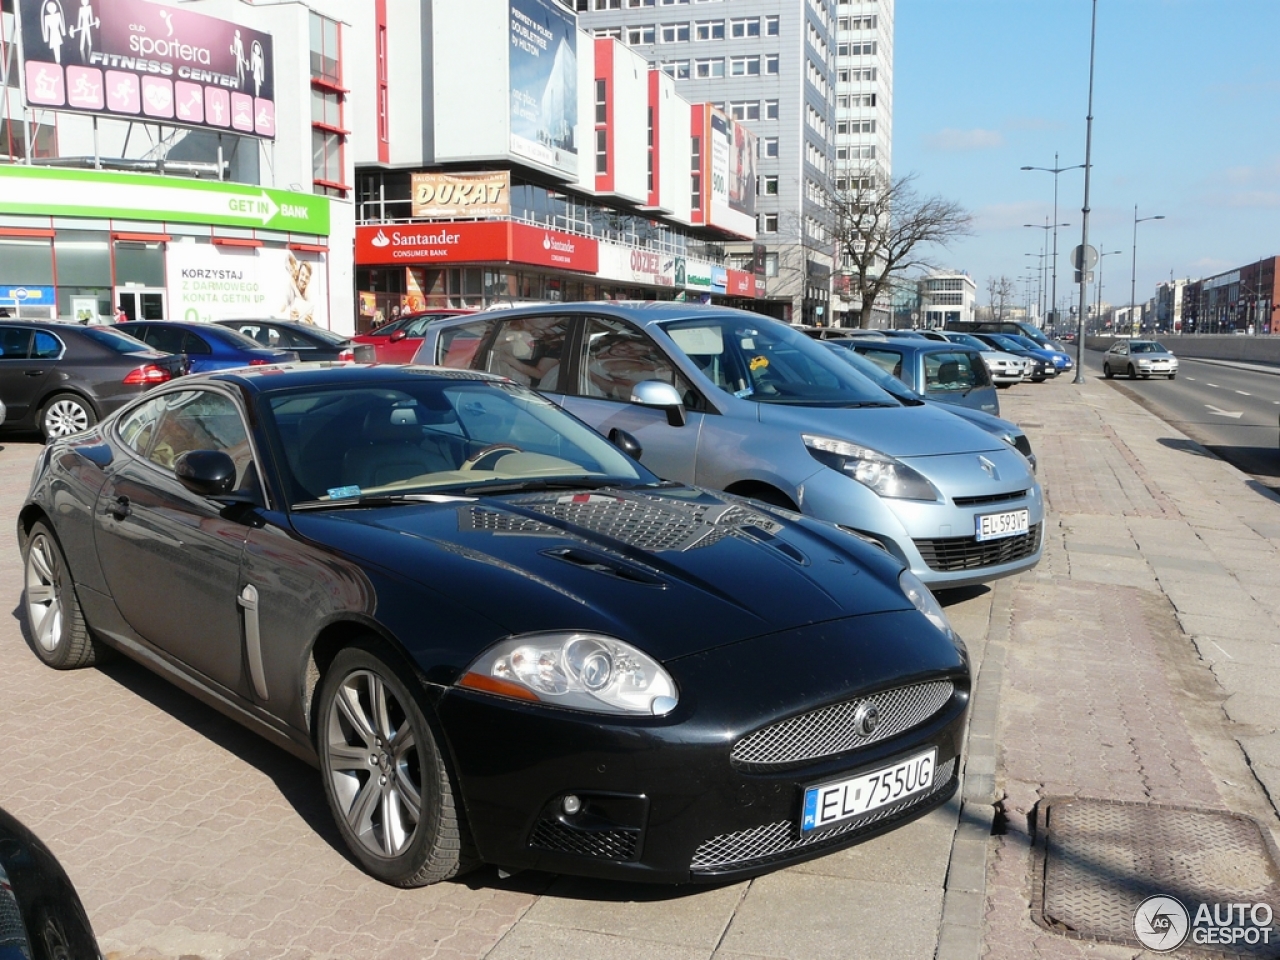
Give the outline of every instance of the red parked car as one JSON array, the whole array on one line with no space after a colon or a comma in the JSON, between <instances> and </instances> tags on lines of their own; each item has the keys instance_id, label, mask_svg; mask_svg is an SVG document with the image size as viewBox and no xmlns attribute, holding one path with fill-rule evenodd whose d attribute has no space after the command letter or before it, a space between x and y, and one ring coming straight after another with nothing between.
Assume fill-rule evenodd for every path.
<instances>
[{"instance_id":1,"label":"red parked car","mask_svg":"<svg viewBox=\"0 0 1280 960\"><path fill-rule=\"evenodd\" d=\"M474 311L456 309L441 309L406 315L364 334L358 335L351 339L357 361L403 364L411 363L423 339L425 330L428 324L436 320L469 313Z\"/></svg>"}]
</instances>

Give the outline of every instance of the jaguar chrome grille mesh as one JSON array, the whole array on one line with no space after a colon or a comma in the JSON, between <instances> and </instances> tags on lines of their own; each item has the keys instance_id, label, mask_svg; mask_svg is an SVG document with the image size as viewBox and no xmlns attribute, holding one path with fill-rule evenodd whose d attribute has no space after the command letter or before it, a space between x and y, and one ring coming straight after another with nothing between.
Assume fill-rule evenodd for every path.
<instances>
[{"instance_id":1,"label":"jaguar chrome grille mesh","mask_svg":"<svg viewBox=\"0 0 1280 960\"><path fill-rule=\"evenodd\" d=\"M1032 524L1027 534L990 541L980 542L974 536L915 540L915 544L928 568L941 572L952 572L990 567L1021 560L1034 554L1039 544L1041 524Z\"/></svg>"},{"instance_id":2,"label":"jaguar chrome grille mesh","mask_svg":"<svg viewBox=\"0 0 1280 960\"><path fill-rule=\"evenodd\" d=\"M711 838L698 846L691 863L691 871L707 873L732 868L742 868L783 858L800 850L817 850L827 846L845 843L851 837L926 803L949 786L953 779L957 760L953 758L937 768L930 790L855 818L829 830L802 837L796 821L781 821Z\"/></svg>"},{"instance_id":3,"label":"jaguar chrome grille mesh","mask_svg":"<svg viewBox=\"0 0 1280 960\"><path fill-rule=\"evenodd\" d=\"M938 681L893 689L816 710L767 726L740 739L731 750L731 759L735 764L754 766L781 766L835 755L889 738L917 726L936 714L952 697L954 686L950 681ZM872 705L878 710L880 723L870 735L863 735L855 729L855 714L865 705Z\"/></svg>"},{"instance_id":4,"label":"jaguar chrome grille mesh","mask_svg":"<svg viewBox=\"0 0 1280 960\"><path fill-rule=\"evenodd\" d=\"M536 823L529 841L529 846L553 851L616 861L630 861L635 859L639 836L639 831L621 830L604 830L594 831L576 830L556 821L543 819Z\"/></svg>"}]
</instances>

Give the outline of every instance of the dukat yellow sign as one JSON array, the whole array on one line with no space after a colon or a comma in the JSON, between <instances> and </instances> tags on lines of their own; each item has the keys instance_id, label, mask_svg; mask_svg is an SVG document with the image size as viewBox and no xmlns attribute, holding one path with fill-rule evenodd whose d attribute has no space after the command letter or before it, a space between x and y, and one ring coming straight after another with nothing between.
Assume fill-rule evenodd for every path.
<instances>
[{"instance_id":1,"label":"dukat yellow sign","mask_svg":"<svg viewBox=\"0 0 1280 960\"><path fill-rule=\"evenodd\" d=\"M447 174L443 173L412 173L412 217L420 219L434 219L504 217L510 216L510 173L504 171L492 172Z\"/></svg>"}]
</instances>

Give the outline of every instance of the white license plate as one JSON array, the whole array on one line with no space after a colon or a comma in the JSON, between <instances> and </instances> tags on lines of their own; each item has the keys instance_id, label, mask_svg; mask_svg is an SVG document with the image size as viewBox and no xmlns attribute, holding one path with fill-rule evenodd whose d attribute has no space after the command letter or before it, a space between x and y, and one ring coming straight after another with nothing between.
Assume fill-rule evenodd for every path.
<instances>
[{"instance_id":1,"label":"white license plate","mask_svg":"<svg viewBox=\"0 0 1280 960\"><path fill-rule=\"evenodd\" d=\"M976 538L979 542L1026 534L1029 532L1029 511L1024 509L1000 513L975 516Z\"/></svg>"},{"instance_id":2,"label":"white license plate","mask_svg":"<svg viewBox=\"0 0 1280 960\"><path fill-rule=\"evenodd\" d=\"M932 787L937 749L931 749L892 766L846 780L810 787L805 790L801 821L802 835L834 825L928 790Z\"/></svg>"}]
</instances>

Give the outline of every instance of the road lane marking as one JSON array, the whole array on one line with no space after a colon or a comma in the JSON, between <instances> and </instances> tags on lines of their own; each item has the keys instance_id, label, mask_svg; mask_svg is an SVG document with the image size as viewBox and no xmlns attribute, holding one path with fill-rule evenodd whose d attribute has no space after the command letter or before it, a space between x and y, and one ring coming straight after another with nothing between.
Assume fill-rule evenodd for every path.
<instances>
[{"instance_id":1,"label":"road lane marking","mask_svg":"<svg viewBox=\"0 0 1280 960\"><path fill-rule=\"evenodd\" d=\"M1206 381L1206 385L1210 387L1217 388L1218 388L1218 384L1211 383Z\"/></svg>"},{"instance_id":2,"label":"road lane marking","mask_svg":"<svg viewBox=\"0 0 1280 960\"><path fill-rule=\"evenodd\" d=\"M1209 404L1204 404L1211 414L1237 419L1242 417L1243 411L1226 411Z\"/></svg>"},{"instance_id":3,"label":"road lane marking","mask_svg":"<svg viewBox=\"0 0 1280 960\"><path fill-rule=\"evenodd\" d=\"M1252 396L1250 393L1242 391L1237 390L1234 392L1239 395L1249 397L1247 396Z\"/></svg>"}]
</instances>

